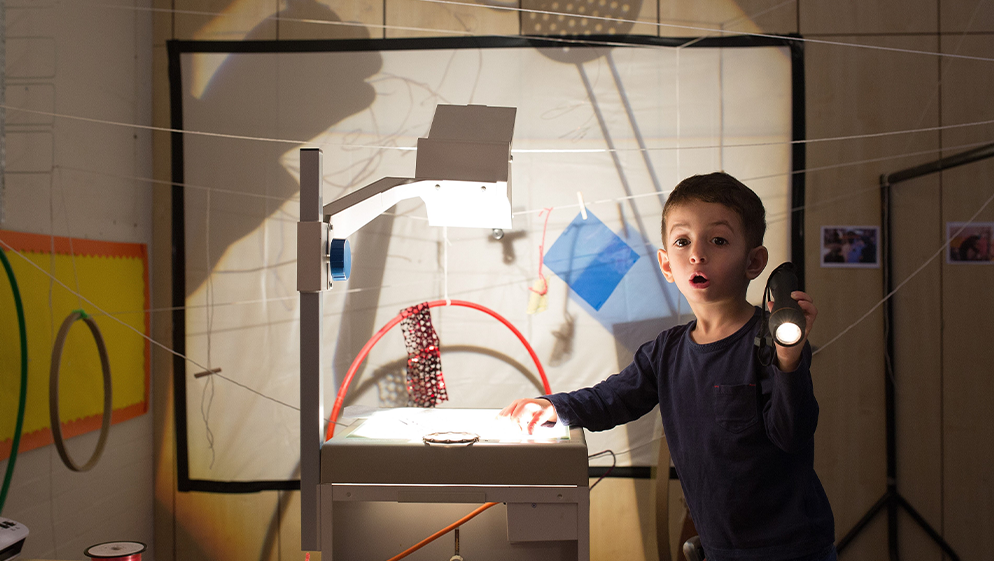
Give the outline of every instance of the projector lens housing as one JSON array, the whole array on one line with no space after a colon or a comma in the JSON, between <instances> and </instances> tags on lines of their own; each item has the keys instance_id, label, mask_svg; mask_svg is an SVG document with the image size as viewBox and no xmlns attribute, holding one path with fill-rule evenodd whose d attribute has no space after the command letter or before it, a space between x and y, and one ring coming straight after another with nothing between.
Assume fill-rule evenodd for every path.
<instances>
[{"instance_id":1,"label":"projector lens housing","mask_svg":"<svg viewBox=\"0 0 994 561\"><path fill-rule=\"evenodd\" d=\"M783 345L788 346L796 344L802 337L803 333L799 327L793 323L787 322L788 323L783 323L776 329L776 339Z\"/></svg>"}]
</instances>

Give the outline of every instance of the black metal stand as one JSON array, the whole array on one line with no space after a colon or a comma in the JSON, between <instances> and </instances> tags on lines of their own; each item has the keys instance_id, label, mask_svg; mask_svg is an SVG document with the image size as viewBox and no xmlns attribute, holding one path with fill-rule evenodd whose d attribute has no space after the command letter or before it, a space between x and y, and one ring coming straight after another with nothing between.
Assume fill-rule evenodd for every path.
<instances>
[{"instance_id":1,"label":"black metal stand","mask_svg":"<svg viewBox=\"0 0 994 561\"><path fill-rule=\"evenodd\" d=\"M895 409L893 312L892 300L888 298L884 304L886 345L885 350L885 393L887 488L884 494L837 544L837 549L840 554L879 512L886 508L888 524L888 549L891 561L898 561L898 509L902 508L953 561L960 561L959 557L942 537L908 502L897 489L896 464L896 434ZM882 267L885 297L893 291L892 273L891 188L894 184L946 169L989 158L994 156L994 143L973 150L893 173L882 175L880 179L881 191Z\"/></svg>"}]
</instances>

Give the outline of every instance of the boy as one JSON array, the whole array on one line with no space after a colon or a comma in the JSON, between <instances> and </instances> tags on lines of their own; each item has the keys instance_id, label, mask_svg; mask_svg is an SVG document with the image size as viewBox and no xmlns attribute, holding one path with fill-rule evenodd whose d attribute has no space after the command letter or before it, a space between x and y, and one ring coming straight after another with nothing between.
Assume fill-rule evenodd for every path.
<instances>
[{"instance_id":1,"label":"boy","mask_svg":"<svg viewBox=\"0 0 994 561\"><path fill-rule=\"evenodd\" d=\"M659 404L668 446L708 561L835 561L834 522L828 499L813 468L813 435L819 415L809 372L811 352L806 340L818 313L809 296L802 292L792 292L807 318L804 343L788 348L777 346L775 364L765 367L756 358L755 343L763 313L746 300L747 287L766 267L769 253L762 245L766 227L764 207L757 194L725 172L689 177L676 187L665 203L662 218L663 248L658 251L659 266L668 282L675 283L690 304L696 320L661 333L656 339L641 346L628 367L593 387L572 392L515 401L500 413L529 432L538 424L553 421L599 431L637 419Z\"/></svg>"}]
</instances>

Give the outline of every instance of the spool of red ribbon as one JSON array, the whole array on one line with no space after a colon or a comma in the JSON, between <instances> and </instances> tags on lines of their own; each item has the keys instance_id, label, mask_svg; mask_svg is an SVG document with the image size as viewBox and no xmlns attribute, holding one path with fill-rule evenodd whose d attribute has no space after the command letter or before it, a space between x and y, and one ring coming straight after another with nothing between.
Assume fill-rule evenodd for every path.
<instances>
[{"instance_id":1,"label":"spool of red ribbon","mask_svg":"<svg viewBox=\"0 0 994 561\"><path fill-rule=\"evenodd\" d=\"M117 561L140 561L142 552L146 550L146 545L140 542L107 542L91 546L83 553L92 560Z\"/></svg>"}]
</instances>

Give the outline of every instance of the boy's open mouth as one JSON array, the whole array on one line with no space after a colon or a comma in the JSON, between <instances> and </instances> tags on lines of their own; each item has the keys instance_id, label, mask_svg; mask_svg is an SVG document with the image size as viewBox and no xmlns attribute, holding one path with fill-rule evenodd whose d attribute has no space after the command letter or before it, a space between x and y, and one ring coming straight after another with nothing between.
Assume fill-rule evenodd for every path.
<instances>
[{"instance_id":1,"label":"boy's open mouth","mask_svg":"<svg viewBox=\"0 0 994 561\"><path fill-rule=\"evenodd\" d=\"M695 288L699 288L703 289L708 287L710 283L709 279L702 273L696 272L692 274L690 281L691 286Z\"/></svg>"}]
</instances>

